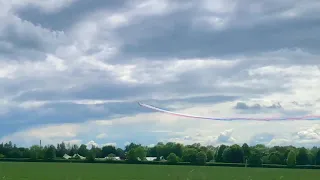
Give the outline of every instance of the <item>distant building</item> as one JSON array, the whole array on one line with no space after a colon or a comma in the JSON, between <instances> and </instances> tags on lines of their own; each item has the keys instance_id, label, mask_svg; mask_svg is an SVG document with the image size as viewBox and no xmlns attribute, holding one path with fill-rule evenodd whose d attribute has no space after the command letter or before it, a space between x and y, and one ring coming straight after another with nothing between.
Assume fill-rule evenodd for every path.
<instances>
[{"instance_id":1,"label":"distant building","mask_svg":"<svg viewBox=\"0 0 320 180\"><path fill-rule=\"evenodd\" d=\"M74 154L73 156L69 156L68 154L64 154L63 158L66 159L86 159L86 158L78 154Z\"/></svg>"},{"instance_id":2,"label":"distant building","mask_svg":"<svg viewBox=\"0 0 320 180\"><path fill-rule=\"evenodd\" d=\"M72 156L67 155L69 154L64 154L63 158L66 159L70 159Z\"/></svg>"},{"instance_id":3,"label":"distant building","mask_svg":"<svg viewBox=\"0 0 320 180\"><path fill-rule=\"evenodd\" d=\"M111 160L121 160L120 157L105 157L106 159Z\"/></svg>"},{"instance_id":4,"label":"distant building","mask_svg":"<svg viewBox=\"0 0 320 180\"><path fill-rule=\"evenodd\" d=\"M146 157L146 160L149 161L153 161L157 159L157 157Z\"/></svg>"}]
</instances>

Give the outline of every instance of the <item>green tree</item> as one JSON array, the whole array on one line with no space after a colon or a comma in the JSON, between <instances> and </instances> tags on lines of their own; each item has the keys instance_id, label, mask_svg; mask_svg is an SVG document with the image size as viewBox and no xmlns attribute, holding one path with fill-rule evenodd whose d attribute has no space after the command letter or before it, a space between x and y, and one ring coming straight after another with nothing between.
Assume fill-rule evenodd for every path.
<instances>
[{"instance_id":1,"label":"green tree","mask_svg":"<svg viewBox=\"0 0 320 180\"><path fill-rule=\"evenodd\" d=\"M91 153L94 153L96 158L105 158L103 157L102 156L102 152L101 148L95 146L91 146L93 147L89 150L93 152Z\"/></svg>"},{"instance_id":2,"label":"green tree","mask_svg":"<svg viewBox=\"0 0 320 180\"><path fill-rule=\"evenodd\" d=\"M125 155L124 149L123 151L121 148L117 148L116 152L116 156L117 156L121 159L125 159L126 156Z\"/></svg>"},{"instance_id":3,"label":"green tree","mask_svg":"<svg viewBox=\"0 0 320 180\"><path fill-rule=\"evenodd\" d=\"M270 157L266 155L261 158L262 164L270 164L269 158Z\"/></svg>"},{"instance_id":4,"label":"green tree","mask_svg":"<svg viewBox=\"0 0 320 180\"><path fill-rule=\"evenodd\" d=\"M173 143L171 147L170 147L172 152L176 154L178 157L182 157L183 150L184 146L182 144L178 143Z\"/></svg>"},{"instance_id":5,"label":"green tree","mask_svg":"<svg viewBox=\"0 0 320 180\"><path fill-rule=\"evenodd\" d=\"M197 161L197 150L194 148L188 147L190 148L186 148L183 150L182 159L185 162L196 163Z\"/></svg>"},{"instance_id":6,"label":"green tree","mask_svg":"<svg viewBox=\"0 0 320 180\"><path fill-rule=\"evenodd\" d=\"M146 160L146 149L144 147L140 146L138 148L137 146L134 150L135 153L137 158L139 158L141 160Z\"/></svg>"},{"instance_id":7,"label":"green tree","mask_svg":"<svg viewBox=\"0 0 320 180\"><path fill-rule=\"evenodd\" d=\"M66 154L68 154L68 151L64 142L60 143L62 144L57 144L56 152L56 156L58 157L62 157Z\"/></svg>"},{"instance_id":8,"label":"green tree","mask_svg":"<svg viewBox=\"0 0 320 180\"><path fill-rule=\"evenodd\" d=\"M41 148L41 147L37 145L34 145L30 147L30 158L35 160L38 159L43 159L44 157L43 148Z\"/></svg>"},{"instance_id":9,"label":"green tree","mask_svg":"<svg viewBox=\"0 0 320 180\"><path fill-rule=\"evenodd\" d=\"M274 164L282 164L281 158L281 154L278 152L272 152L269 156L269 163Z\"/></svg>"},{"instance_id":10,"label":"green tree","mask_svg":"<svg viewBox=\"0 0 320 180\"><path fill-rule=\"evenodd\" d=\"M55 146L51 145L45 149L45 159L50 160L54 160L56 157L56 150Z\"/></svg>"},{"instance_id":11,"label":"green tree","mask_svg":"<svg viewBox=\"0 0 320 180\"><path fill-rule=\"evenodd\" d=\"M107 146L102 147L102 157L105 157L109 155L110 154L117 154L117 150L116 147L111 145L107 145Z\"/></svg>"},{"instance_id":12,"label":"green tree","mask_svg":"<svg viewBox=\"0 0 320 180\"><path fill-rule=\"evenodd\" d=\"M149 147L147 150L147 156L150 157L157 157L157 151L156 146L152 146L154 147Z\"/></svg>"},{"instance_id":13,"label":"green tree","mask_svg":"<svg viewBox=\"0 0 320 180\"><path fill-rule=\"evenodd\" d=\"M70 151L69 155L72 156L76 154L78 154L78 149L79 149L78 145L73 145L70 150Z\"/></svg>"},{"instance_id":14,"label":"green tree","mask_svg":"<svg viewBox=\"0 0 320 180\"><path fill-rule=\"evenodd\" d=\"M145 148L141 146L136 146L135 148L131 148L128 152L127 154L127 158L129 162L134 162L140 160L138 159L142 160L145 160L146 158L146 154L147 152Z\"/></svg>"},{"instance_id":15,"label":"green tree","mask_svg":"<svg viewBox=\"0 0 320 180\"><path fill-rule=\"evenodd\" d=\"M296 156L296 159L297 165L305 165L309 164L309 161L308 152L306 148L302 147L303 148L299 148L298 153Z\"/></svg>"},{"instance_id":16,"label":"green tree","mask_svg":"<svg viewBox=\"0 0 320 180\"><path fill-rule=\"evenodd\" d=\"M269 149L269 156L271 159L270 160L272 164L281 164L286 165L287 163L287 161L286 160L290 151L290 150L294 149L290 146L274 146ZM272 153L273 155L271 157L270 156Z\"/></svg>"},{"instance_id":17,"label":"green tree","mask_svg":"<svg viewBox=\"0 0 320 180\"><path fill-rule=\"evenodd\" d=\"M134 149L130 149L127 153L127 160L130 162L136 162L137 160L137 156Z\"/></svg>"},{"instance_id":18,"label":"green tree","mask_svg":"<svg viewBox=\"0 0 320 180\"><path fill-rule=\"evenodd\" d=\"M314 165L315 163L315 155L310 152L306 155L308 155L308 160L310 165Z\"/></svg>"},{"instance_id":19,"label":"green tree","mask_svg":"<svg viewBox=\"0 0 320 180\"><path fill-rule=\"evenodd\" d=\"M89 152L89 150L88 150L86 145L82 144L81 144L78 150L78 153L80 156L87 157L87 156Z\"/></svg>"},{"instance_id":20,"label":"green tree","mask_svg":"<svg viewBox=\"0 0 320 180\"><path fill-rule=\"evenodd\" d=\"M291 150L288 155L287 160L287 166L292 167L294 167L296 164L296 155L294 151L292 150Z\"/></svg>"},{"instance_id":21,"label":"green tree","mask_svg":"<svg viewBox=\"0 0 320 180\"><path fill-rule=\"evenodd\" d=\"M244 158L243 157L243 153L242 149L239 145L235 144L236 145L233 145L227 148L223 151L223 162L232 163L242 163Z\"/></svg>"},{"instance_id":22,"label":"green tree","mask_svg":"<svg viewBox=\"0 0 320 180\"><path fill-rule=\"evenodd\" d=\"M242 146L244 161L245 162L247 160L250 155L250 148L247 143L244 143Z\"/></svg>"},{"instance_id":23,"label":"green tree","mask_svg":"<svg viewBox=\"0 0 320 180\"><path fill-rule=\"evenodd\" d=\"M315 163L316 165L320 165L320 149L318 149L315 156Z\"/></svg>"},{"instance_id":24,"label":"green tree","mask_svg":"<svg viewBox=\"0 0 320 180\"><path fill-rule=\"evenodd\" d=\"M252 149L253 148L259 151L261 155L264 155L262 156L267 155L268 155L268 149L265 145L261 144L258 144L251 148Z\"/></svg>"},{"instance_id":25,"label":"green tree","mask_svg":"<svg viewBox=\"0 0 320 180\"><path fill-rule=\"evenodd\" d=\"M178 156L174 153L170 153L167 158L167 162L170 164L176 164L178 161Z\"/></svg>"},{"instance_id":26,"label":"green tree","mask_svg":"<svg viewBox=\"0 0 320 180\"><path fill-rule=\"evenodd\" d=\"M160 160L160 157L167 157L163 155L166 154L165 151L165 147L163 143L159 143L155 146L156 152L157 156L156 154L157 160Z\"/></svg>"},{"instance_id":27,"label":"green tree","mask_svg":"<svg viewBox=\"0 0 320 180\"><path fill-rule=\"evenodd\" d=\"M216 162L223 162L223 154L224 150L228 147L227 146L222 144L222 145L218 147L218 149L215 154L214 158Z\"/></svg>"},{"instance_id":28,"label":"green tree","mask_svg":"<svg viewBox=\"0 0 320 180\"><path fill-rule=\"evenodd\" d=\"M167 156L171 153L175 153L178 157L182 157L183 149L184 148L182 144L179 143L169 142L165 144L161 142L160 142L153 148L152 149L153 155L157 157L158 161L160 158L161 157L169 157Z\"/></svg>"},{"instance_id":29,"label":"green tree","mask_svg":"<svg viewBox=\"0 0 320 180\"><path fill-rule=\"evenodd\" d=\"M89 150L86 157L86 161L90 162L94 162L96 157L97 157L96 152L96 151L93 147L91 150L90 148L90 152Z\"/></svg>"},{"instance_id":30,"label":"green tree","mask_svg":"<svg viewBox=\"0 0 320 180\"><path fill-rule=\"evenodd\" d=\"M125 150L123 151L128 152L132 149L134 149L142 145L139 144L131 143L130 144L125 146Z\"/></svg>"},{"instance_id":31,"label":"green tree","mask_svg":"<svg viewBox=\"0 0 320 180\"><path fill-rule=\"evenodd\" d=\"M19 147L18 150L19 150L21 154L21 158L30 158L30 153L29 148Z\"/></svg>"},{"instance_id":32,"label":"green tree","mask_svg":"<svg viewBox=\"0 0 320 180\"><path fill-rule=\"evenodd\" d=\"M213 153L214 155L213 151L209 150L206 152L207 160L207 161L211 161L215 158L214 157Z\"/></svg>"},{"instance_id":33,"label":"green tree","mask_svg":"<svg viewBox=\"0 0 320 180\"><path fill-rule=\"evenodd\" d=\"M262 152L260 150L253 148L252 148L250 152L251 152L247 162L248 162L249 165L254 166L261 166L262 164Z\"/></svg>"},{"instance_id":34,"label":"green tree","mask_svg":"<svg viewBox=\"0 0 320 180\"><path fill-rule=\"evenodd\" d=\"M23 154L22 153L19 149L20 148L14 147L9 151L7 156L9 157L7 158L22 158Z\"/></svg>"},{"instance_id":35,"label":"green tree","mask_svg":"<svg viewBox=\"0 0 320 180\"><path fill-rule=\"evenodd\" d=\"M196 160L197 164L204 165L206 163L207 159L206 153L202 151L201 151L197 153L196 156Z\"/></svg>"}]
</instances>

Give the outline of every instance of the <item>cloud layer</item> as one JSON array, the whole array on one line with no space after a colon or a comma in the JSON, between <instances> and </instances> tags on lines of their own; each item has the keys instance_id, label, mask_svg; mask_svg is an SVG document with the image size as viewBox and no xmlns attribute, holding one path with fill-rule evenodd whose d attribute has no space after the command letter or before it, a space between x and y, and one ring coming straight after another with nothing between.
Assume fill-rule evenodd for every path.
<instances>
[{"instance_id":1,"label":"cloud layer","mask_svg":"<svg viewBox=\"0 0 320 180\"><path fill-rule=\"evenodd\" d=\"M8 1L0 0L0 72L1 93L0 107L1 141L11 141L23 145L38 143L40 139L46 144L67 141L74 143L102 144L111 143L122 146L127 142L133 141L151 145L159 141L177 141L187 143L199 142L212 145L247 142L252 144L263 143L268 145L289 144L309 146L318 145L320 141L320 132L316 121L282 122L224 122L202 121L170 116L149 111L138 106L136 102L140 101L180 112L192 114L224 117L237 116L253 116L266 117L278 115L294 116L319 113L320 93L320 37L318 33L320 29L320 3L315 0L305 2L293 0L277 1L199 0L172 0L98 1L93 2L76 0L42 1Z\"/></svg>"}]
</instances>

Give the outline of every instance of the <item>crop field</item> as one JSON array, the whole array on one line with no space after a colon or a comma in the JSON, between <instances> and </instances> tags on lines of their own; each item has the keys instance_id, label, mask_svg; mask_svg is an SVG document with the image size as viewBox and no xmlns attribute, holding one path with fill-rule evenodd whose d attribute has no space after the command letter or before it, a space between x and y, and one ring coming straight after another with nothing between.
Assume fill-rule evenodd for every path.
<instances>
[{"instance_id":1,"label":"crop field","mask_svg":"<svg viewBox=\"0 0 320 180\"><path fill-rule=\"evenodd\" d=\"M0 179L3 180L110 180L189 180L279 180L317 180L320 176L320 170L285 169L253 168L220 167L179 166L141 165L113 164L97 164L75 163L33 163L11 162L0 162Z\"/></svg>"}]
</instances>

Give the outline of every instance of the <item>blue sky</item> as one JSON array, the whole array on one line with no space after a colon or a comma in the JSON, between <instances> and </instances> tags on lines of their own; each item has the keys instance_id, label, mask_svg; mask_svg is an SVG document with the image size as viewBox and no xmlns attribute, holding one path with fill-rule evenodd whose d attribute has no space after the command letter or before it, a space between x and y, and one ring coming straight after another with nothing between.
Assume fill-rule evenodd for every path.
<instances>
[{"instance_id":1,"label":"blue sky","mask_svg":"<svg viewBox=\"0 0 320 180\"><path fill-rule=\"evenodd\" d=\"M41 141L46 145L63 141L79 144L114 144L120 147L131 141L149 145L162 141L173 141L188 144L196 142L213 145L239 143L275 145L288 145L307 146L320 145L320 128L318 121L272 122L227 122L190 119L162 114L145 109L137 105L139 101L179 112L205 116L228 117L234 116L265 117L280 115L295 116L310 114L320 114L320 4L318 0L301 1L295 0L276 1L272 0L169 0L94 0L47 0L35 1L31 0L13 1L0 0L0 95L0 141L12 141L20 145L27 146Z\"/></svg>"}]
</instances>

